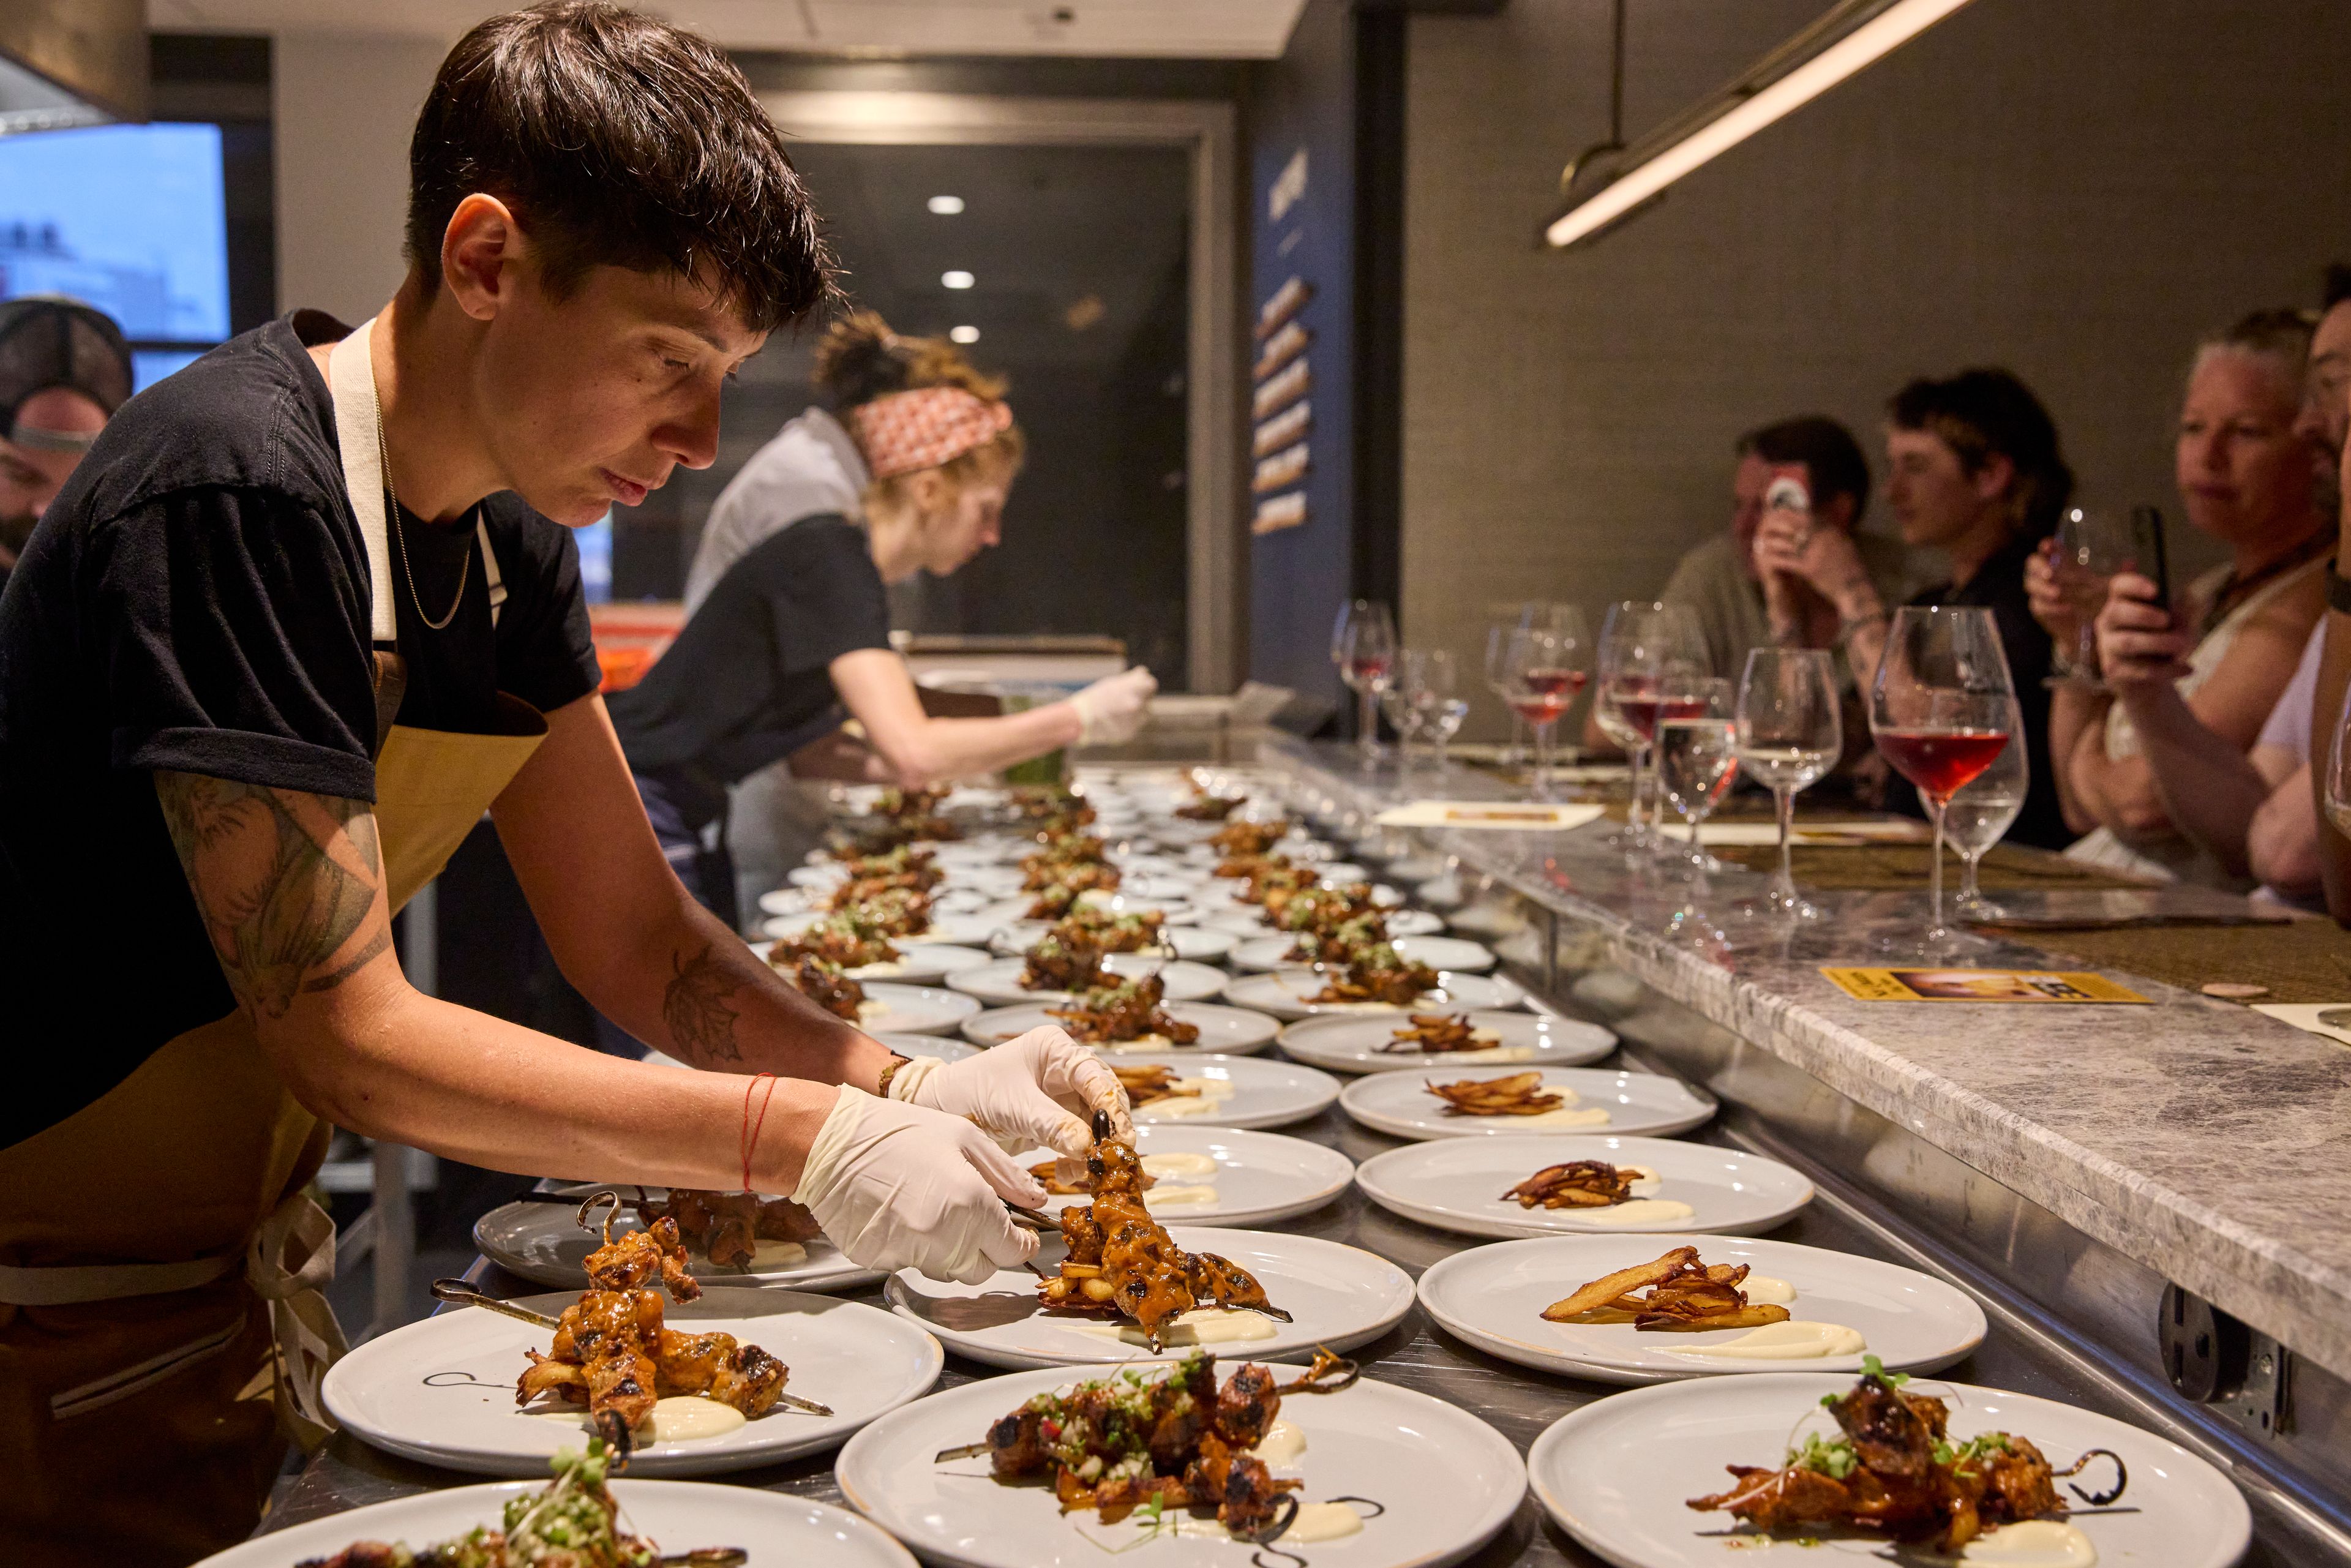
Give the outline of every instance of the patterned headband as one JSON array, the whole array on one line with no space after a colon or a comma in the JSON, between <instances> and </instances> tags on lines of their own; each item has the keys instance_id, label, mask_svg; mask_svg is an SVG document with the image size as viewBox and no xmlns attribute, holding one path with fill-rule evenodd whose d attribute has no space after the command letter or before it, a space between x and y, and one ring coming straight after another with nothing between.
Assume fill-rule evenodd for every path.
<instances>
[{"instance_id":1,"label":"patterned headband","mask_svg":"<svg viewBox=\"0 0 2351 1568\"><path fill-rule=\"evenodd\" d=\"M931 386L888 394L848 410L848 424L874 479L879 480L944 465L991 441L1009 428L1013 421L1008 404L982 399L960 387Z\"/></svg>"}]
</instances>

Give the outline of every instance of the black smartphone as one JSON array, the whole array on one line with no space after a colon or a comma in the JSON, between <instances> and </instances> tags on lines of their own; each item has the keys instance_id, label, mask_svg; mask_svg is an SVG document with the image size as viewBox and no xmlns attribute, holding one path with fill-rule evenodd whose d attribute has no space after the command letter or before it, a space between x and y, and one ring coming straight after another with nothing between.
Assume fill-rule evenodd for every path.
<instances>
[{"instance_id":1,"label":"black smartphone","mask_svg":"<svg viewBox=\"0 0 2351 1568\"><path fill-rule=\"evenodd\" d=\"M2149 505L2133 507L2130 516L2130 529L2136 570L2157 584L2158 601L2168 612L2172 608L2172 594L2168 573L2163 517L2159 508Z\"/></svg>"}]
</instances>

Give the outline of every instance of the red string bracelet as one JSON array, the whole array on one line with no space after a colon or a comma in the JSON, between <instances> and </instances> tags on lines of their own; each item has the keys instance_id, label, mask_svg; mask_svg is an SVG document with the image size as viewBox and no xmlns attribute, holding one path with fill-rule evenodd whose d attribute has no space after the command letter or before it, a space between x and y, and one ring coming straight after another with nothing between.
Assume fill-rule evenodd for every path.
<instances>
[{"instance_id":1,"label":"red string bracelet","mask_svg":"<svg viewBox=\"0 0 2351 1568\"><path fill-rule=\"evenodd\" d=\"M762 1072L754 1075L747 1084L740 1149L743 1190L747 1194L752 1192L751 1160L776 1083L775 1074ZM751 1101L753 1093L764 1080L767 1086L766 1094L761 1100L757 1122L751 1116Z\"/></svg>"}]
</instances>

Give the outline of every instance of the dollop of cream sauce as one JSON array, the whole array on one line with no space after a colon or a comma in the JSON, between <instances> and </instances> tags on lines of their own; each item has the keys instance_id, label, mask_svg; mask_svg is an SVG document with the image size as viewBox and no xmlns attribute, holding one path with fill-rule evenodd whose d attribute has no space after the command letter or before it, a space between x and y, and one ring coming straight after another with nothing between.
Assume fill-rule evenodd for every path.
<instances>
[{"instance_id":1,"label":"dollop of cream sauce","mask_svg":"<svg viewBox=\"0 0 2351 1568\"><path fill-rule=\"evenodd\" d=\"M1277 1418L1268 1427L1263 1438L1250 1452L1272 1469L1291 1466L1307 1449L1306 1433L1293 1423Z\"/></svg>"},{"instance_id":2,"label":"dollop of cream sauce","mask_svg":"<svg viewBox=\"0 0 2351 1568\"><path fill-rule=\"evenodd\" d=\"M1799 1320L1790 1320L1761 1326L1735 1339L1715 1344L1672 1347L1680 1354L1742 1359L1780 1360L1815 1359L1858 1354L1867 1349L1865 1336L1853 1328L1831 1323Z\"/></svg>"},{"instance_id":3,"label":"dollop of cream sauce","mask_svg":"<svg viewBox=\"0 0 2351 1568\"><path fill-rule=\"evenodd\" d=\"M1674 1199L1637 1198L1612 1207L1562 1211L1585 1223L1630 1228L1673 1222L1692 1218L1694 1211L1690 1205Z\"/></svg>"},{"instance_id":4,"label":"dollop of cream sauce","mask_svg":"<svg viewBox=\"0 0 2351 1568\"><path fill-rule=\"evenodd\" d=\"M1232 1097L1235 1086L1228 1080L1176 1078L1172 1082L1177 1093L1135 1108L1134 1115L1145 1120L1198 1115L1215 1108L1218 1103Z\"/></svg>"},{"instance_id":5,"label":"dollop of cream sauce","mask_svg":"<svg viewBox=\"0 0 2351 1568\"><path fill-rule=\"evenodd\" d=\"M732 1406L701 1395L663 1396L656 1401L647 1419L633 1429L640 1443L659 1444L703 1441L724 1437L747 1425L746 1416ZM576 1406L550 1411L525 1412L535 1418L559 1422L581 1431L591 1430L586 1414Z\"/></svg>"},{"instance_id":6,"label":"dollop of cream sauce","mask_svg":"<svg viewBox=\"0 0 2351 1568\"><path fill-rule=\"evenodd\" d=\"M1146 1209L1154 1211L1162 1209L1214 1204L1219 1196L1215 1186L1207 1185L1172 1185L1164 1183L1148 1191L1144 1196Z\"/></svg>"},{"instance_id":7,"label":"dollop of cream sauce","mask_svg":"<svg viewBox=\"0 0 2351 1568\"><path fill-rule=\"evenodd\" d=\"M1364 1529L1364 1519L1350 1504L1335 1501L1301 1503L1293 1522L1280 1539L1280 1542L1310 1543L1332 1541L1361 1533Z\"/></svg>"},{"instance_id":8,"label":"dollop of cream sauce","mask_svg":"<svg viewBox=\"0 0 2351 1568\"><path fill-rule=\"evenodd\" d=\"M1750 1273L1739 1287L1751 1304L1792 1305L1796 1299L1797 1291L1791 1282L1777 1278Z\"/></svg>"},{"instance_id":9,"label":"dollop of cream sauce","mask_svg":"<svg viewBox=\"0 0 2351 1568\"><path fill-rule=\"evenodd\" d=\"M1534 1060L1536 1053L1533 1047L1521 1045L1496 1045L1475 1051L1435 1053L1424 1052L1382 1053L1406 1056L1417 1055L1432 1065L1514 1062ZM1476 1038L1499 1040L1498 1037L1480 1032Z\"/></svg>"},{"instance_id":10,"label":"dollop of cream sauce","mask_svg":"<svg viewBox=\"0 0 2351 1568\"><path fill-rule=\"evenodd\" d=\"M2093 1568L2099 1559L2094 1545L2077 1527L2065 1521L2038 1520L2005 1524L1967 1543L1960 1552L1961 1563L1998 1565L2001 1568Z\"/></svg>"},{"instance_id":11,"label":"dollop of cream sauce","mask_svg":"<svg viewBox=\"0 0 2351 1568\"><path fill-rule=\"evenodd\" d=\"M1163 1179L1190 1178L1213 1180L1217 1171L1216 1161L1209 1155L1189 1151L1177 1151L1144 1155L1141 1163L1145 1174Z\"/></svg>"},{"instance_id":12,"label":"dollop of cream sauce","mask_svg":"<svg viewBox=\"0 0 2351 1568\"><path fill-rule=\"evenodd\" d=\"M805 1245L796 1242L765 1239L754 1240L752 1255L748 1266L751 1270L759 1271L793 1266L804 1261L809 1254Z\"/></svg>"},{"instance_id":13,"label":"dollop of cream sauce","mask_svg":"<svg viewBox=\"0 0 2351 1568\"><path fill-rule=\"evenodd\" d=\"M886 979L906 973L907 967L901 960L886 960L867 965L847 971L849 977L859 980L874 979Z\"/></svg>"},{"instance_id":14,"label":"dollop of cream sauce","mask_svg":"<svg viewBox=\"0 0 2351 1568\"><path fill-rule=\"evenodd\" d=\"M1172 1049L1173 1043L1165 1035L1154 1032L1143 1035L1130 1040L1097 1043L1091 1048L1096 1051L1121 1053Z\"/></svg>"},{"instance_id":15,"label":"dollop of cream sauce","mask_svg":"<svg viewBox=\"0 0 2351 1568\"><path fill-rule=\"evenodd\" d=\"M1244 1342L1274 1338L1277 1331L1272 1322L1260 1313L1216 1308L1197 1308L1183 1313L1163 1328L1162 1346L1179 1346ZM1092 1337L1149 1348L1149 1341L1138 1325L1133 1323L1069 1322L1061 1326ZM1269 1430L1269 1437L1281 1424Z\"/></svg>"}]
</instances>

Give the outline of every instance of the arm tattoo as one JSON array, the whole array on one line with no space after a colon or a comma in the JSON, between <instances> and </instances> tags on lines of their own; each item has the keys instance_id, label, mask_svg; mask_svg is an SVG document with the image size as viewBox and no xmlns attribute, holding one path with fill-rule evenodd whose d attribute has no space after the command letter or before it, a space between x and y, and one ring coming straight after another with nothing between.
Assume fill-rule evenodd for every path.
<instances>
[{"instance_id":1,"label":"arm tattoo","mask_svg":"<svg viewBox=\"0 0 2351 1568\"><path fill-rule=\"evenodd\" d=\"M717 956L715 945L705 944L696 956L673 954L674 977L664 994L663 1015L674 1040L685 1056L733 1061L741 1060L741 1051L734 1034L739 1014L730 1003L740 985Z\"/></svg>"},{"instance_id":2,"label":"arm tattoo","mask_svg":"<svg viewBox=\"0 0 2351 1568\"><path fill-rule=\"evenodd\" d=\"M159 771L155 784L162 812L216 955L240 1002L256 1015L282 1019L299 992L331 990L389 944L389 928L381 928L342 963L328 967L360 928L374 906L381 872L373 815L365 802L254 786L199 775Z\"/></svg>"}]
</instances>

